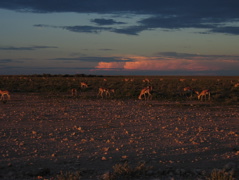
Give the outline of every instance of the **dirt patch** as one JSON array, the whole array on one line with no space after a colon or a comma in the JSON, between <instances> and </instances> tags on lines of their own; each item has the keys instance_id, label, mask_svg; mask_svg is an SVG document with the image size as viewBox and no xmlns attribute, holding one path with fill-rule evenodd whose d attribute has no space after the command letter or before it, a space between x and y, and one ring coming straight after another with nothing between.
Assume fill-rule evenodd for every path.
<instances>
[{"instance_id":1,"label":"dirt patch","mask_svg":"<svg viewBox=\"0 0 239 180\"><path fill-rule=\"evenodd\" d=\"M17 93L12 96L12 100L0 105L0 179L30 179L38 176L53 177L61 171L75 171L80 170L85 173L84 177L95 179L101 174L112 170L113 165L128 161L132 166L144 161L155 169L182 168L186 170L199 169L207 171L217 168L222 168L229 163L238 163L239 151L239 115L238 106L222 106L209 103L195 101L182 103L178 102L144 101L137 100L89 99L74 98L65 96L65 98L40 96L36 94L27 94Z\"/></svg>"}]
</instances>

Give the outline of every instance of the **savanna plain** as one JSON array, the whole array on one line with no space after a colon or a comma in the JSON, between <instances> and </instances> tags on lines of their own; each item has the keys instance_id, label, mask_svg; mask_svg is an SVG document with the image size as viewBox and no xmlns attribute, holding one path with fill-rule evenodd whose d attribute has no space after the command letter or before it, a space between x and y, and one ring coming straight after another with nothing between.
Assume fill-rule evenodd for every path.
<instances>
[{"instance_id":1,"label":"savanna plain","mask_svg":"<svg viewBox=\"0 0 239 180\"><path fill-rule=\"evenodd\" d=\"M0 179L6 180L23 179L55 179L59 180L90 179L102 179L106 180L125 179L152 179L156 180L207 179L213 180L220 179L239 179L239 77L171 76L116 76L54 75L43 74L45 75L19 76L0 76L0 90L9 92L10 100L6 94L1 95L0 111ZM151 97L147 94L140 99L138 98L142 89L150 86ZM210 93L210 99L208 94L198 97L201 91L208 89ZM103 88L102 95L98 88ZM83 81L87 86L81 86Z\"/></svg>"}]
</instances>

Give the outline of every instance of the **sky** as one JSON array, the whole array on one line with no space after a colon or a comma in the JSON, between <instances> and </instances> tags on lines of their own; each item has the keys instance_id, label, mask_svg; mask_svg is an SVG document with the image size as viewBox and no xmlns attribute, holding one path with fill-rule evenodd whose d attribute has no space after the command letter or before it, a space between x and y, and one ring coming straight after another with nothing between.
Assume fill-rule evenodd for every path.
<instances>
[{"instance_id":1,"label":"sky","mask_svg":"<svg viewBox=\"0 0 239 180\"><path fill-rule=\"evenodd\" d=\"M44 74L80 74L103 75L206 75L239 76L239 0L233 0L148 0L33 0L1 0L0 7L0 75L21 75Z\"/></svg>"}]
</instances>

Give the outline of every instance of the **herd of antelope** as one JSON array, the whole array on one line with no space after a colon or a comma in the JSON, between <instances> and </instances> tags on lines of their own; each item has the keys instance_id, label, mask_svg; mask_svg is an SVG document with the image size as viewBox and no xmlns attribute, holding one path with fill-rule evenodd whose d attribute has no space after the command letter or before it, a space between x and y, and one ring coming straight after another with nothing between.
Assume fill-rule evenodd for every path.
<instances>
[{"instance_id":1,"label":"herd of antelope","mask_svg":"<svg viewBox=\"0 0 239 180\"><path fill-rule=\"evenodd\" d=\"M100 87L98 92L97 97L101 96L99 97L103 98L106 97L106 98L111 96L111 93L115 93L115 90L113 89L106 88ZM81 89L85 89L89 87L89 86L88 84L84 82L80 82L80 85ZM71 91L72 96L77 96L78 92L76 88L72 88ZM106 81L105 78L104 81Z\"/></svg>"},{"instance_id":2,"label":"herd of antelope","mask_svg":"<svg viewBox=\"0 0 239 180\"><path fill-rule=\"evenodd\" d=\"M192 99L194 94L196 94L198 99L199 100L203 101L204 100L210 100L211 98L211 93L209 89L202 90L201 92L195 90L191 87L186 87L182 89L182 93L183 92L188 95L190 99ZM140 92L138 98L139 100L144 99L144 100L148 100L152 99L152 95L153 89L152 85L150 85L151 81L147 78L142 80L143 83L147 83L149 85L139 91ZM111 95L115 93L115 89L112 89L101 87L98 90L98 92L97 97L106 98L111 97ZM9 91L5 90L5 91L0 90L0 101L7 102L5 101L10 100L10 95ZM90 86L85 82L80 82L79 87L82 89L86 89ZM76 96L78 95L78 91L77 88L72 88L71 90L71 94L72 96ZM127 78L122 80L126 82L130 81L134 81L134 79L130 78ZM235 88L239 87L239 83L235 83L234 86ZM186 80L184 79L179 79L180 82L184 82ZM163 81L163 78L160 78L160 81ZM107 79L104 79L104 81L107 81Z\"/></svg>"},{"instance_id":3,"label":"herd of antelope","mask_svg":"<svg viewBox=\"0 0 239 180\"><path fill-rule=\"evenodd\" d=\"M210 100L211 94L209 89L206 89L200 92L194 90L194 89L190 87L186 87L182 90L185 90L183 91L190 94L190 98L194 97L193 96L193 92L194 93L198 95L198 100L204 100L202 99L208 100L206 99Z\"/></svg>"},{"instance_id":4,"label":"herd of antelope","mask_svg":"<svg viewBox=\"0 0 239 180\"><path fill-rule=\"evenodd\" d=\"M194 93L197 94L198 100L202 100L200 101L206 100L210 100L211 96L211 93L209 89L206 89L200 92L199 91L195 91L193 88L189 87L185 87L183 90L185 93L190 94L190 98L192 98ZM144 100L148 100L152 99L152 95L153 87L150 85L149 85L142 89L141 89L140 93L138 97L139 100L144 99ZM111 93L115 93L115 89L111 89L100 87L98 91L97 97L106 98L111 96ZM87 83L81 81L80 86L83 90L84 89L89 87ZM77 94L77 90L78 89L74 88L72 89L71 90L72 96L76 96ZM141 81L146 82L149 84L150 84L150 80L146 78ZM133 79L124 79L123 81L127 82L129 81L133 81ZM178 81L183 82L185 81L185 79L181 79ZM238 83L236 84L235 83L235 87L239 87L239 83ZM160 81L163 81L163 79L160 79ZM106 81L105 78L104 81ZM238 84L238 86L237 85Z\"/></svg>"}]
</instances>

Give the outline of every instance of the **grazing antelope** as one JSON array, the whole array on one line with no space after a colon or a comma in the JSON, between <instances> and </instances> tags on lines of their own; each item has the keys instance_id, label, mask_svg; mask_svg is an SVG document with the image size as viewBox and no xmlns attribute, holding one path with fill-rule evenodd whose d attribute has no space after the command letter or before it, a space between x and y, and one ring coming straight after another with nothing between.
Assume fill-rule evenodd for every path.
<instances>
[{"instance_id":1,"label":"grazing antelope","mask_svg":"<svg viewBox=\"0 0 239 180\"><path fill-rule=\"evenodd\" d=\"M147 78L143 79L145 80L141 80L144 82L148 82L149 84L150 80Z\"/></svg>"},{"instance_id":2,"label":"grazing antelope","mask_svg":"<svg viewBox=\"0 0 239 180\"><path fill-rule=\"evenodd\" d=\"M4 96L7 96L8 100L10 100L10 95L9 91L4 91L0 90L1 99L0 100L4 100Z\"/></svg>"},{"instance_id":3,"label":"grazing antelope","mask_svg":"<svg viewBox=\"0 0 239 180\"><path fill-rule=\"evenodd\" d=\"M210 100L210 94L211 96L210 91L211 90L205 89L207 90L204 90L200 93L196 91L196 92L198 95L198 100L201 100L202 102L203 98L204 96L206 101L208 95L208 100Z\"/></svg>"},{"instance_id":4,"label":"grazing antelope","mask_svg":"<svg viewBox=\"0 0 239 180\"><path fill-rule=\"evenodd\" d=\"M85 82L81 82L80 84L81 88L88 88L88 86Z\"/></svg>"},{"instance_id":5,"label":"grazing antelope","mask_svg":"<svg viewBox=\"0 0 239 180\"><path fill-rule=\"evenodd\" d=\"M152 94L150 93L152 90L152 86L147 86L146 88L142 89L139 96L138 95L138 99L142 99L142 96L144 96L145 100L147 99L146 96L147 93L148 95L148 100L149 98L152 99Z\"/></svg>"},{"instance_id":6,"label":"grazing antelope","mask_svg":"<svg viewBox=\"0 0 239 180\"><path fill-rule=\"evenodd\" d=\"M239 87L239 83L237 83L233 86L235 87Z\"/></svg>"},{"instance_id":7,"label":"grazing antelope","mask_svg":"<svg viewBox=\"0 0 239 180\"><path fill-rule=\"evenodd\" d=\"M77 96L77 89L76 88L72 88L71 91L72 96Z\"/></svg>"},{"instance_id":8,"label":"grazing antelope","mask_svg":"<svg viewBox=\"0 0 239 180\"><path fill-rule=\"evenodd\" d=\"M110 93L112 92L113 93L116 91L113 89L99 88L99 93L98 91L97 97L100 96L101 96L103 99L104 93L106 97L110 97L112 95Z\"/></svg>"},{"instance_id":9,"label":"grazing antelope","mask_svg":"<svg viewBox=\"0 0 239 180\"><path fill-rule=\"evenodd\" d=\"M183 82L187 79L179 79L180 82Z\"/></svg>"},{"instance_id":10,"label":"grazing antelope","mask_svg":"<svg viewBox=\"0 0 239 180\"><path fill-rule=\"evenodd\" d=\"M115 90L113 89L105 89L105 91L104 91L106 95L106 98L108 96L109 97L112 95L110 94L115 92Z\"/></svg>"}]
</instances>

